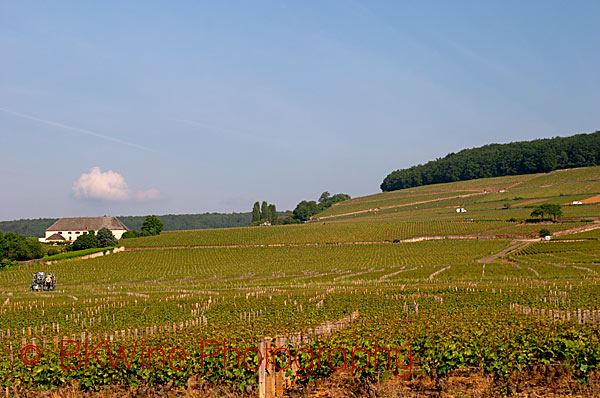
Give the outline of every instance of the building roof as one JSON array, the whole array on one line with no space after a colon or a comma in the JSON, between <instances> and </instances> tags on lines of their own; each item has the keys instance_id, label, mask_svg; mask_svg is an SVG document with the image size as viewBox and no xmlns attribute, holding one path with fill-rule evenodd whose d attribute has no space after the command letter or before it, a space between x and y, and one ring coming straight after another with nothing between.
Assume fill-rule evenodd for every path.
<instances>
[{"instance_id":1,"label":"building roof","mask_svg":"<svg viewBox=\"0 0 600 398\"><path fill-rule=\"evenodd\" d=\"M106 228L110 230L124 230L129 231L129 229L119 220L115 217L74 217L72 218L61 218L49 227L46 231L66 231L89 230L97 231L103 228Z\"/></svg>"},{"instance_id":2,"label":"building roof","mask_svg":"<svg viewBox=\"0 0 600 398\"><path fill-rule=\"evenodd\" d=\"M50 236L45 240L48 241L64 241L66 240L61 234L55 233L54 234Z\"/></svg>"}]
</instances>

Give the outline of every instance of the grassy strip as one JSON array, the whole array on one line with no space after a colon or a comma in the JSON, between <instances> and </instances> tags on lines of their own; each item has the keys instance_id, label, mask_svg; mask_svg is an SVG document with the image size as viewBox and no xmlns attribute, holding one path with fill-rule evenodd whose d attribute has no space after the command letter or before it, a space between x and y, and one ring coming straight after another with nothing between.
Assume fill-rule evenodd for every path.
<instances>
[{"instance_id":1,"label":"grassy strip","mask_svg":"<svg viewBox=\"0 0 600 398\"><path fill-rule=\"evenodd\" d=\"M104 247L102 248L92 248L78 251L74 251L62 253L50 256L45 256L43 261L52 261L70 259L87 255L99 252L108 251L112 251L114 247Z\"/></svg>"}]
</instances>

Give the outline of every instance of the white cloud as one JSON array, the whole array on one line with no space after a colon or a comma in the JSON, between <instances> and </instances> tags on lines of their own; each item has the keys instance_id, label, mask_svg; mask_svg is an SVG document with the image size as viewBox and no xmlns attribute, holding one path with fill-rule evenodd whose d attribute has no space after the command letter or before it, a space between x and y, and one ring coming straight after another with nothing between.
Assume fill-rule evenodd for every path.
<instances>
[{"instance_id":1,"label":"white cloud","mask_svg":"<svg viewBox=\"0 0 600 398\"><path fill-rule=\"evenodd\" d=\"M160 194L156 188L152 188L145 191L134 191L129 188L127 183L120 174L109 170L103 173L99 167L92 167L88 173L82 173L80 177L75 181L72 188L73 194L77 199L109 201L132 201L143 202L158 199Z\"/></svg>"}]
</instances>

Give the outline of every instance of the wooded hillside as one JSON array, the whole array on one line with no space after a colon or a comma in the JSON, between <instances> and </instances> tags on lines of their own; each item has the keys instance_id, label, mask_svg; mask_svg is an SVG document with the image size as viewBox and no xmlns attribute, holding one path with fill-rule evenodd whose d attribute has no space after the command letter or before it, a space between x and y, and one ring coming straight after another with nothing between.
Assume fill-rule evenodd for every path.
<instances>
[{"instance_id":1,"label":"wooded hillside","mask_svg":"<svg viewBox=\"0 0 600 398\"><path fill-rule=\"evenodd\" d=\"M501 144L491 144L476 148L463 150L457 153L451 153L442 158L423 164L404 169L394 171L385 177L380 187L384 192L425 185L500 176L547 172L560 169L600 165L600 131L589 134L579 134L568 137L559 137Z\"/></svg>"}]
</instances>

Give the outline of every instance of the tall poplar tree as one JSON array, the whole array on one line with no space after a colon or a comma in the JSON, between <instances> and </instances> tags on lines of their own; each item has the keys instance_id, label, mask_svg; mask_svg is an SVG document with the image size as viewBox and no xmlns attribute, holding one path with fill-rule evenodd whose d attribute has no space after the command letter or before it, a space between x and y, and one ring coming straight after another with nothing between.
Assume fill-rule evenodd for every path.
<instances>
[{"instance_id":1,"label":"tall poplar tree","mask_svg":"<svg viewBox=\"0 0 600 398\"><path fill-rule=\"evenodd\" d=\"M261 216L260 205L258 201L254 203L254 204L252 212L252 223L256 223L260 222L261 218Z\"/></svg>"},{"instance_id":2,"label":"tall poplar tree","mask_svg":"<svg viewBox=\"0 0 600 398\"><path fill-rule=\"evenodd\" d=\"M278 216L275 204L269 204L268 207L270 215L269 220L272 226L278 224Z\"/></svg>"},{"instance_id":3,"label":"tall poplar tree","mask_svg":"<svg viewBox=\"0 0 600 398\"><path fill-rule=\"evenodd\" d=\"M261 215L261 221L266 221L270 219L270 214L267 202L265 201L263 201L261 207L261 212L260 217Z\"/></svg>"}]
</instances>

